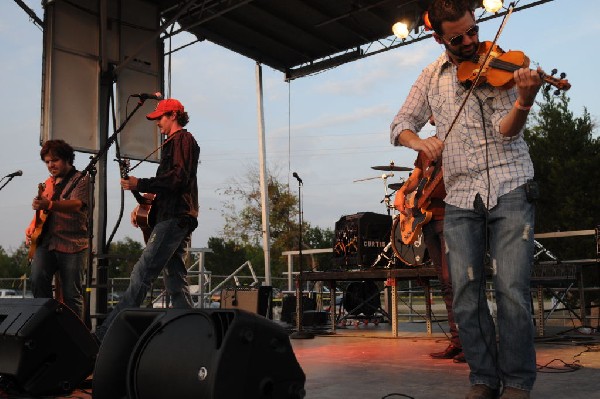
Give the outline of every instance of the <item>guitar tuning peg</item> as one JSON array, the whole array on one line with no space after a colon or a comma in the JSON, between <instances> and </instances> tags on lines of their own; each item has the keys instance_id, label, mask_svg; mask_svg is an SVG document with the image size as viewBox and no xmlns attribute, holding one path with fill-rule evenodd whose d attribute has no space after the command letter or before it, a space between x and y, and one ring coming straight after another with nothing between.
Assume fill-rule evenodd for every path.
<instances>
[{"instance_id":1,"label":"guitar tuning peg","mask_svg":"<svg viewBox=\"0 0 600 399\"><path fill-rule=\"evenodd\" d=\"M563 79L567 76L566 73L562 72L560 75L560 78Z\"/></svg>"},{"instance_id":2,"label":"guitar tuning peg","mask_svg":"<svg viewBox=\"0 0 600 399\"><path fill-rule=\"evenodd\" d=\"M551 70L551 74L552 76L556 74L557 73L557 69L555 68Z\"/></svg>"},{"instance_id":3,"label":"guitar tuning peg","mask_svg":"<svg viewBox=\"0 0 600 399\"><path fill-rule=\"evenodd\" d=\"M550 89L550 85L545 85L543 88L544 92L548 93Z\"/></svg>"},{"instance_id":4,"label":"guitar tuning peg","mask_svg":"<svg viewBox=\"0 0 600 399\"><path fill-rule=\"evenodd\" d=\"M553 94L556 96L560 95L560 90L558 89L556 90L555 90Z\"/></svg>"}]
</instances>

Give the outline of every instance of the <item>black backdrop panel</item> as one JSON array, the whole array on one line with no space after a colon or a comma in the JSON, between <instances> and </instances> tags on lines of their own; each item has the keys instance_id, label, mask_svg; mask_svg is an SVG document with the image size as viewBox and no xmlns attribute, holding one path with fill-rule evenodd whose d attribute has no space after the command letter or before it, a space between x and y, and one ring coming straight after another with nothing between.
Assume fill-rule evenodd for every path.
<instances>
[{"instance_id":1,"label":"black backdrop panel","mask_svg":"<svg viewBox=\"0 0 600 399\"><path fill-rule=\"evenodd\" d=\"M333 259L334 266L338 268L345 269L368 268L372 266L377 257L389 242L392 223L392 216L370 212L364 212L351 215L342 216L335 226L335 231Z\"/></svg>"}]
</instances>

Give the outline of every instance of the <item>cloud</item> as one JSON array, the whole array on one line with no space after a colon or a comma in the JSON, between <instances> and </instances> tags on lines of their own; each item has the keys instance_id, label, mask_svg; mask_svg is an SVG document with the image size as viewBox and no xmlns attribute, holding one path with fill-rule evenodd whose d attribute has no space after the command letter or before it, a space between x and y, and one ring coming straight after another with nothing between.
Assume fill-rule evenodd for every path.
<instances>
[{"instance_id":1,"label":"cloud","mask_svg":"<svg viewBox=\"0 0 600 399\"><path fill-rule=\"evenodd\" d=\"M362 62L349 65L349 71L340 75L343 79L333 79L326 82L318 87L317 91L322 94L327 95L336 95L340 96L347 95L358 96L372 93L374 87L384 84L391 79L395 79L398 75L410 70L417 68L422 68L423 65L432 60L432 52L439 47L433 43L429 41L425 43L418 43L411 46L411 52L404 48L393 50L368 58ZM414 77L415 73L412 72L409 74Z\"/></svg>"}]
</instances>

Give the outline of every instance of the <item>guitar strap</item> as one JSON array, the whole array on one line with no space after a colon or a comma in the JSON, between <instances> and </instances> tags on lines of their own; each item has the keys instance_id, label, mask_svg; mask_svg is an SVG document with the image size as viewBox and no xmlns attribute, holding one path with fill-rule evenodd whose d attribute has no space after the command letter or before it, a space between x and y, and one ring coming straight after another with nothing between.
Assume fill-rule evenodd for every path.
<instances>
[{"instance_id":1,"label":"guitar strap","mask_svg":"<svg viewBox=\"0 0 600 399\"><path fill-rule=\"evenodd\" d=\"M128 170L131 171L138 167L140 164L144 162L151 156L162 148L170 141L174 138L175 134L175 133L169 137L159 146L145 157L145 158L141 160L135 165Z\"/></svg>"},{"instance_id":2,"label":"guitar strap","mask_svg":"<svg viewBox=\"0 0 600 399\"><path fill-rule=\"evenodd\" d=\"M52 196L51 201L56 201L60 199L60 196L69 182L70 182L72 178L77 172L76 168L74 166L61 181L60 183L54 185L54 191Z\"/></svg>"}]
</instances>

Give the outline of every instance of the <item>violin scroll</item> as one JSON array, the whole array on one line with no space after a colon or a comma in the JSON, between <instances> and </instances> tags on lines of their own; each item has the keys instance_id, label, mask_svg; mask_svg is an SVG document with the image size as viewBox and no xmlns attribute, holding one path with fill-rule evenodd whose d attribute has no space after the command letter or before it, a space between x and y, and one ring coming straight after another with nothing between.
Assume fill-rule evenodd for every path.
<instances>
[{"instance_id":1,"label":"violin scroll","mask_svg":"<svg viewBox=\"0 0 600 399\"><path fill-rule=\"evenodd\" d=\"M552 93L555 95L560 95L561 91L566 91L570 89L571 85L566 79L566 73L562 72L560 73L559 78L553 77L557 72L557 68L553 68L550 75L542 75L543 80L547 83L544 87L544 92L549 92L552 86L556 87L556 90Z\"/></svg>"}]
</instances>

